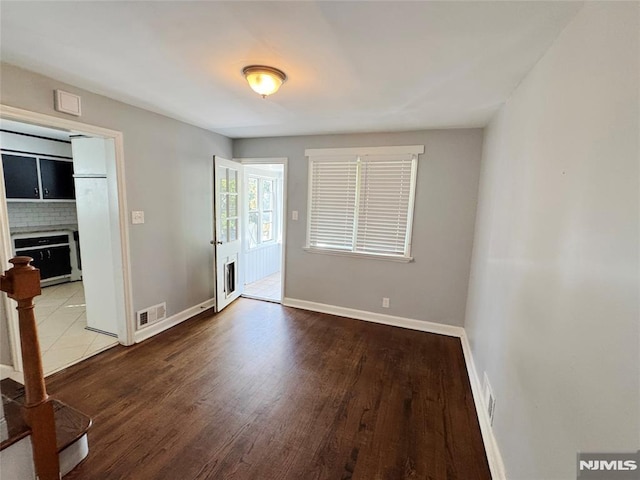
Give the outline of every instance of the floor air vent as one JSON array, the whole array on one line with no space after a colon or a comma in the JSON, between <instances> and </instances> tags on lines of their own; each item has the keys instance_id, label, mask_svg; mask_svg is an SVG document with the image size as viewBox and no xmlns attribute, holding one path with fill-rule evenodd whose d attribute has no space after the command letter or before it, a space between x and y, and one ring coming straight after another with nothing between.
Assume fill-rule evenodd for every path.
<instances>
[{"instance_id":1,"label":"floor air vent","mask_svg":"<svg viewBox=\"0 0 640 480\"><path fill-rule=\"evenodd\" d=\"M137 312L137 318L138 328L143 328L166 318L166 302L163 303L146 308L148 309L141 310Z\"/></svg>"}]
</instances>

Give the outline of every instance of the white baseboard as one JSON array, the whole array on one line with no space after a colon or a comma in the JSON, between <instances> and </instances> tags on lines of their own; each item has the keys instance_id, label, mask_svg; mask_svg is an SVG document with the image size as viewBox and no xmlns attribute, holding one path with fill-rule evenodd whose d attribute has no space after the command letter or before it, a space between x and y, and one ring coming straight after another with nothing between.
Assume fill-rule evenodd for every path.
<instances>
[{"instance_id":1,"label":"white baseboard","mask_svg":"<svg viewBox=\"0 0 640 480\"><path fill-rule=\"evenodd\" d=\"M179 324L188 319L206 310L215 306L215 299L211 298L201 303L177 313L163 320L135 332L134 337L135 344L141 342Z\"/></svg>"},{"instance_id":2,"label":"white baseboard","mask_svg":"<svg viewBox=\"0 0 640 480\"><path fill-rule=\"evenodd\" d=\"M284 297L282 304L285 306L361 320L420 331L456 337L460 338L465 361L486 453L493 480L506 480L506 476L503 462L488 416L484 403L481 386L465 330L461 327L377 313Z\"/></svg>"},{"instance_id":3,"label":"white baseboard","mask_svg":"<svg viewBox=\"0 0 640 480\"><path fill-rule=\"evenodd\" d=\"M464 332L462 327L455 326L432 322L395 316L366 311L349 308L284 297L282 305L307 310L366 321L393 326L426 332L457 337L461 337Z\"/></svg>"},{"instance_id":4,"label":"white baseboard","mask_svg":"<svg viewBox=\"0 0 640 480\"><path fill-rule=\"evenodd\" d=\"M501 454L495 437L493 431L483 396L481 385L466 332L465 331L461 337L462 347L473 396L486 453L493 480L506 480L506 474Z\"/></svg>"},{"instance_id":5,"label":"white baseboard","mask_svg":"<svg viewBox=\"0 0 640 480\"><path fill-rule=\"evenodd\" d=\"M17 371L11 366L3 364L0 364L0 379L10 378L24 385L24 377L22 373Z\"/></svg>"}]
</instances>

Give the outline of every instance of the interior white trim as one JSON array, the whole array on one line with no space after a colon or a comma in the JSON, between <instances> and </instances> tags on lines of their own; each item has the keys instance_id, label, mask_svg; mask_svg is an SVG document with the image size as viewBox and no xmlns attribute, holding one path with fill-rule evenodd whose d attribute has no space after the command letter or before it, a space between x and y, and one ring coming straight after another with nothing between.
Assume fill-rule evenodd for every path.
<instances>
[{"instance_id":1,"label":"interior white trim","mask_svg":"<svg viewBox=\"0 0 640 480\"><path fill-rule=\"evenodd\" d=\"M305 156L335 156L358 155L364 156L367 155L387 155L410 154L423 154L425 150L424 145L411 145L407 146L391 146L369 147L326 148L314 149L305 149Z\"/></svg>"},{"instance_id":2,"label":"interior white trim","mask_svg":"<svg viewBox=\"0 0 640 480\"><path fill-rule=\"evenodd\" d=\"M128 223L126 189L124 161L124 144L122 132L49 115L0 104L0 118L73 131L95 136L114 139L115 148L115 160L119 215L120 239L120 250L122 261L122 279L124 302L124 318L118 322L118 338L121 344L128 345L133 344L135 319L132 300L131 269L129 242L129 227ZM1 207L0 212L0 217L2 240L5 247L0 253L0 261L6 262L11 256L10 243L10 236L8 230L8 218L6 214L6 207ZM11 331L12 351L14 358L14 369L21 371L22 367L19 335ZM11 330L17 325L17 316L11 310L7 313ZM6 202L3 185L0 193Z\"/></svg>"},{"instance_id":3,"label":"interior white trim","mask_svg":"<svg viewBox=\"0 0 640 480\"><path fill-rule=\"evenodd\" d=\"M463 329L461 341L464 356L476 410L487 457L493 480L505 480L507 479L503 460L495 437L493 431L482 393L482 389L481 385L466 333Z\"/></svg>"},{"instance_id":4,"label":"interior white trim","mask_svg":"<svg viewBox=\"0 0 640 480\"><path fill-rule=\"evenodd\" d=\"M22 372L16 370L11 366L3 364L0 364L0 380L7 378L11 378L19 383L24 384L24 377Z\"/></svg>"},{"instance_id":5,"label":"interior white trim","mask_svg":"<svg viewBox=\"0 0 640 480\"><path fill-rule=\"evenodd\" d=\"M296 308L361 320L387 325L460 338L469 380L488 462L493 480L506 480L505 468L499 448L492 429L484 403L481 386L467 337L464 328L450 325L377 313L290 298L284 298L283 305Z\"/></svg>"},{"instance_id":6,"label":"interior white trim","mask_svg":"<svg viewBox=\"0 0 640 480\"><path fill-rule=\"evenodd\" d=\"M455 326L421 320L407 318L354 309L291 298L283 298L283 305L296 308L361 320L420 331L456 337L461 337L464 332L462 327Z\"/></svg>"},{"instance_id":7,"label":"interior white trim","mask_svg":"<svg viewBox=\"0 0 640 480\"><path fill-rule=\"evenodd\" d=\"M7 319L9 339L9 343L11 351L11 357L13 366L12 370L22 371L22 359L20 345L20 336L17 317L16 307L9 298L8 295L0 294L0 302L3 302L4 309ZM12 258L13 254L11 247L12 243L10 234L8 213L4 181L0 181L0 199L5 199L5 202L0 201L0 273L4 274L4 269L9 267L8 261ZM4 178L3 165L0 161L0 180ZM2 378L6 378L4 375L4 370L0 370L3 374ZM5 365L1 365L0 367L5 367Z\"/></svg>"},{"instance_id":8,"label":"interior white trim","mask_svg":"<svg viewBox=\"0 0 640 480\"><path fill-rule=\"evenodd\" d=\"M288 202L287 198L288 190L288 157L242 157L233 159L245 165L258 164L283 164L282 187L282 231L281 254L281 284L280 303L284 304L285 299L286 259L287 233L288 211ZM246 297L252 298L250 295Z\"/></svg>"},{"instance_id":9,"label":"interior white trim","mask_svg":"<svg viewBox=\"0 0 640 480\"><path fill-rule=\"evenodd\" d=\"M190 307L167 318L135 332L134 337L135 343L139 343L177 325L210 308L215 308L215 298L211 298L194 306Z\"/></svg>"},{"instance_id":10,"label":"interior white trim","mask_svg":"<svg viewBox=\"0 0 640 480\"><path fill-rule=\"evenodd\" d=\"M234 157L233 161L238 161L244 164L286 164L288 161L288 157L246 157L236 158Z\"/></svg>"},{"instance_id":11,"label":"interior white trim","mask_svg":"<svg viewBox=\"0 0 640 480\"><path fill-rule=\"evenodd\" d=\"M325 248L320 248L306 246L302 249L308 253L351 257L360 258L364 258L372 260L381 260L402 263L409 263L414 261L414 257L408 256L401 256L380 254L355 251L340 250Z\"/></svg>"},{"instance_id":12,"label":"interior white trim","mask_svg":"<svg viewBox=\"0 0 640 480\"><path fill-rule=\"evenodd\" d=\"M122 134L121 132L68 119L44 114L10 106L4 104L0 104L0 116L5 119L21 122L28 122L50 127L81 132L103 137L107 137L112 138Z\"/></svg>"}]
</instances>

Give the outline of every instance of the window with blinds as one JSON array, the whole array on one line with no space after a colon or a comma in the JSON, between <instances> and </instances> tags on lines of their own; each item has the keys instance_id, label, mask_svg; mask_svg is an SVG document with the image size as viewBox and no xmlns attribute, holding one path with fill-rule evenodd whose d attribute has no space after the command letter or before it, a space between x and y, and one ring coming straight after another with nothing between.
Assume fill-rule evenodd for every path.
<instances>
[{"instance_id":1,"label":"window with blinds","mask_svg":"<svg viewBox=\"0 0 640 480\"><path fill-rule=\"evenodd\" d=\"M424 146L384 147L356 149L319 149L306 151L309 161L309 200L307 250L312 251L375 256L405 260L410 260L411 234L418 154L424 152Z\"/></svg>"}]
</instances>

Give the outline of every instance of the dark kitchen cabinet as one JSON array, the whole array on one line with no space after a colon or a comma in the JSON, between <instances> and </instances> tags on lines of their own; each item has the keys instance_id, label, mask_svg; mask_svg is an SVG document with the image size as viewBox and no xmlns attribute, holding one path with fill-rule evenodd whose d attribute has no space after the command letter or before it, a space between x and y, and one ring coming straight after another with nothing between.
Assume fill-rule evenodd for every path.
<instances>
[{"instance_id":1,"label":"dark kitchen cabinet","mask_svg":"<svg viewBox=\"0 0 640 480\"><path fill-rule=\"evenodd\" d=\"M70 252L70 248L67 244L62 246L58 246L28 250L21 250L19 255L33 257L32 265L40 269L40 275L43 280L49 278L71 274Z\"/></svg>"},{"instance_id":2,"label":"dark kitchen cabinet","mask_svg":"<svg viewBox=\"0 0 640 480\"><path fill-rule=\"evenodd\" d=\"M48 159L26 156L20 156L2 153L5 185L8 199L75 200L75 188L73 174L73 161ZM39 179L42 190L40 192Z\"/></svg>"},{"instance_id":3,"label":"dark kitchen cabinet","mask_svg":"<svg viewBox=\"0 0 640 480\"><path fill-rule=\"evenodd\" d=\"M38 177L37 158L5 154L2 154L2 158L6 195L7 198L21 199L39 199L40 197Z\"/></svg>"},{"instance_id":4,"label":"dark kitchen cabinet","mask_svg":"<svg viewBox=\"0 0 640 480\"><path fill-rule=\"evenodd\" d=\"M73 163L69 161L65 161L45 159L40 159L40 170L42 182L42 199L75 199L75 189L73 175Z\"/></svg>"}]
</instances>

